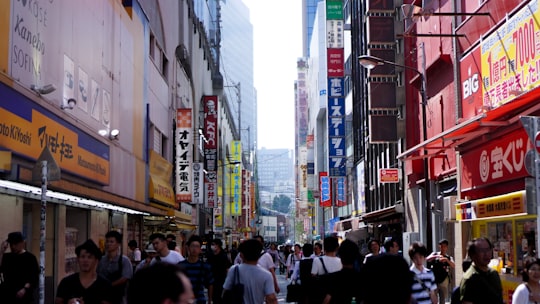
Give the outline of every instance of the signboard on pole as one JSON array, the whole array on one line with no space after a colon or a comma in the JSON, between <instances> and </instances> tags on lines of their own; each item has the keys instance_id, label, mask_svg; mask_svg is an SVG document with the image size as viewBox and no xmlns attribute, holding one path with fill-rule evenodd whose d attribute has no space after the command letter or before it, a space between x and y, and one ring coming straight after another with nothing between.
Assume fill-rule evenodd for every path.
<instances>
[{"instance_id":1,"label":"signboard on pole","mask_svg":"<svg viewBox=\"0 0 540 304\"><path fill-rule=\"evenodd\" d=\"M399 183L399 169L395 168L382 168L380 169L379 170L379 182L382 183Z\"/></svg>"}]
</instances>

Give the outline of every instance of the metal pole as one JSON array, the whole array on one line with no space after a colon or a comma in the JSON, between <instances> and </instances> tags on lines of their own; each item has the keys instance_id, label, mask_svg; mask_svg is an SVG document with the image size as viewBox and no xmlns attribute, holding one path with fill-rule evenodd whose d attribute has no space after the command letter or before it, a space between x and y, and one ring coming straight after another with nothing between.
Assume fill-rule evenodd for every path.
<instances>
[{"instance_id":1,"label":"metal pole","mask_svg":"<svg viewBox=\"0 0 540 304\"><path fill-rule=\"evenodd\" d=\"M536 212L537 218L536 222L537 226L537 232L540 231L540 174L540 154L538 151L534 151L535 158L535 170L536 204L537 209ZM537 117L534 119L532 119L533 125L533 133L536 142L536 138L535 138L539 131L539 120ZM540 238L538 235L536 238L536 254L538 254L540 247ZM534 142L535 146L539 143Z\"/></svg>"},{"instance_id":2,"label":"metal pole","mask_svg":"<svg viewBox=\"0 0 540 304\"><path fill-rule=\"evenodd\" d=\"M42 180L41 195L40 230L40 266L39 289L39 303L44 304L45 300L45 255L46 233L46 221L47 201L46 197L47 187L47 167L48 161L41 161L42 168L41 169L42 175L41 182Z\"/></svg>"},{"instance_id":3,"label":"metal pole","mask_svg":"<svg viewBox=\"0 0 540 304\"><path fill-rule=\"evenodd\" d=\"M428 249L433 250L433 242L432 238L433 234L432 228L431 207L430 200L431 202L431 186L429 170L429 160L427 154L428 154L425 148L423 152L424 156L423 162L425 190L425 201L424 212L426 212L426 245ZM422 119L423 137L423 141L426 141L428 139L427 130L427 92L426 75L425 73L426 69L425 54L425 50L424 43L420 43L420 47L422 51L422 72L420 73L421 79L421 87L422 109Z\"/></svg>"}]
</instances>

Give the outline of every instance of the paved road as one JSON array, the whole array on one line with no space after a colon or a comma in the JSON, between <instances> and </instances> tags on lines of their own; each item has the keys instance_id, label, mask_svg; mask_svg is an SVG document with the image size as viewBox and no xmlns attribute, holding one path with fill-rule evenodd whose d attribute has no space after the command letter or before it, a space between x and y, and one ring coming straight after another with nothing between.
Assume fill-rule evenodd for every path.
<instances>
[{"instance_id":1,"label":"paved road","mask_svg":"<svg viewBox=\"0 0 540 304\"><path fill-rule=\"evenodd\" d=\"M282 303L286 303L285 298L286 300L286 295L288 282L285 278L285 275L280 275L279 272L275 275L277 275L278 283L279 286L281 291L280 292L277 296L278 300L278 302Z\"/></svg>"}]
</instances>

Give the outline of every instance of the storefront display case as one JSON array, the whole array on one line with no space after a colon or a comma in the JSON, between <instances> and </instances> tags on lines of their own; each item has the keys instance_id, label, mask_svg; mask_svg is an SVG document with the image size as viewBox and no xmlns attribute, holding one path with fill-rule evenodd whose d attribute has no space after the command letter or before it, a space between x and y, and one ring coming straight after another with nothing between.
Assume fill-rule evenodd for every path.
<instances>
[{"instance_id":1,"label":"storefront display case","mask_svg":"<svg viewBox=\"0 0 540 304\"><path fill-rule=\"evenodd\" d=\"M503 290L504 298L506 303L511 303L511 298L515 289L522 281L522 271L528 258L536 258L536 252L535 246L537 237L536 219L535 215L523 215L472 221L472 238L483 237L487 237L493 245L493 259L490 266L499 272L503 286Z\"/></svg>"}]
</instances>

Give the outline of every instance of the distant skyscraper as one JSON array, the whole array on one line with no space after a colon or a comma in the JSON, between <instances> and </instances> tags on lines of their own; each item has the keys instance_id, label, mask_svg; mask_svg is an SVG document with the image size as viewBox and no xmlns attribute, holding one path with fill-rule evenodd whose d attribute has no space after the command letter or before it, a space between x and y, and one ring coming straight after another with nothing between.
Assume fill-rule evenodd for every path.
<instances>
[{"instance_id":1,"label":"distant skyscraper","mask_svg":"<svg viewBox=\"0 0 540 304\"><path fill-rule=\"evenodd\" d=\"M312 33L313 31L314 21L317 9L317 3L324 0L303 0L302 4L303 24L302 23L303 31L303 57L310 57L310 46Z\"/></svg>"},{"instance_id":2,"label":"distant skyscraper","mask_svg":"<svg viewBox=\"0 0 540 304\"><path fill-rule=\"evenodd\" d=\"M259 188L261 191L265 191L273 193L285 194L289 193L294 195L293 167L292 150L284 149L267 149L263 148L263 149L258 150L257 159L258 181Z\"/></svg>"},{"instance_id":3,"label":"distant skyscraper","mask_svg":"<svg viewBox=\"0 0 540 304\"><path fill-rule=\"evenodd\" d=\"M253 26L250 20L250 12L247 6L240 0L228 0L221 2L221 64L220 68L224 79L224 90L227 96L231 110L235 120L235 124L238 128L238 117L241 117L241 137L243 145L243 151L247 151L251 148L255 148L253 143L257 141L257 101L256 92L254 86L254 57ZM238 102L240 97L241 105Z\"/></svg>"}]
</instances>

